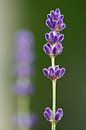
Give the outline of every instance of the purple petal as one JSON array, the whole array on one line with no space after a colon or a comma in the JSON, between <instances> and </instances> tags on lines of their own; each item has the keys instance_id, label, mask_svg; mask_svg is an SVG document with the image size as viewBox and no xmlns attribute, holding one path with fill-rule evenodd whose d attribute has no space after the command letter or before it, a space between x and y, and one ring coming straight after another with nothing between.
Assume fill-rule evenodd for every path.
<instances>
[{"instance_id":1,"label":"purple petal","mask_svg":"<svg viewBox=\"0 0 86 130\"><path fill-rule=\"evenodd\" d=\"M56 44L55 47L53 49L53 53L55 56L58 52L58 48Z\"/></svg>"},{"instance_id":2,"label":"purple petal","mask_svg":"<svg viewBox=\"0 0 86 130\"><path fill-rule=\"evenodd\" d=\"M58 37L56 36L55 35L53 40L55 44L56 41L57 42Z\"/></svg>"},{"instance_id":3,"label":"purple petal","mask_svg":"<svg viewBox=\"0 0 86 130\"><path fill-rule=\"evenodd\" d=\"M47 45L51 50L52 52L52 45L49 43L47 43Z\"/></svg>"},{"instance_id":4,"label":"purple petal","mask_svg":"<svg viewBox=\"0 0 86 130\"><path fill-rule=\"evenodd\" d=\"M51 20L46 20L46 25L51 29L53 29L53 26L51 22L49 21Z\"/></svg>"},{"instance_id":5,"label":"purple petal","mask_svg":"<svg viewBox=\"0 0 86 130\"><path fill-rule=\"evenodd\" d=\"M61 30L63 30L66 26L66 24L64 22L61 26Z\"/></svg>"},{"instance_id":6,"label":"purple petal","mask_svg":"<svg viewBox=\"0 0 86 130\"><path fill-rule=\"evenodd\" d=\"M60 14L60 9L58 7L55 11L55 13Z\"/></svg>"},{"instance_id":7,"label":"purple petal","mask_svg":"<svg viewBox=\"0 0 86 130\"><path fill-rule=\"evenodd\" d=\"M60 68L59 68L55 71L55 74L58 78L60 75Z\"/></svg>"},{"instance_id":8,"label":"purple petal","mask_svg":"<svg viewBox=\"0 0 86 130\"><path fill-rule=\"evenodd\" d=\"M58 39L59 33L53 32L48 33L50 34L50 39L55 43Z\"/></svg>"},{"instance_id":9,"label":"purple petal","mask_svg":"<svg viewBox=\"0 0 86 130\"><path fill-rule=\"evenodd\" d=\"M55 116L55 121L57 122L62 118L63 114L63 109L62 108L58 108L56 113Z\"/></svg>"},{"instance_id":10,"label":"purple petal","mask_svg":"<svg viewBox=\"0 0 86 130\"><path fill-rule=\"evenodd\" d=\"M55 65L55 72L59 67L59 65Z\"/></svg>"},{"instance_id":11,"label":"purple petal","mask_svg":"<svg viewBox=\"0 0 86 130\"><path fill-rule=\"evenodd\" d=\"M50 32L50 37L52 40L53 42L54 36L53 32Z\"/></svg>"},{"instance_id":12,"label":"purple petal","mask_svg":"<svg viewBox=\"0 0 86 130\"><path fill-rule=\"evenodd\" d=\"M65 68L61 68L60 72L62 73L60 73L62 77L65 73Z\"/></svg>"},{"instance_id":13,"label":"purple petal","mask_svg":"<svg viewBox=\"0 0 86 130\"><path fill-rule=\"evenodd\" d=\"M58 42L62 42L64 38L64 35L62 34L60 34L58 40Z\"/></svg>"},{"instance_id":14,"label":"purple petal","mask_svg":"<svg viewBox=\"0 0 86 130\"><path fill-rule=\"evenodd\" d=\"M60 18L60 20L63 20L64 19L64 15L61 15Z\"/></svg>"},{"instance_id":15,"label":"purple petal","mask_svg":"<svg viewBox=\"0 0 86 130\"><path fill-rule=\"evenodd\" d=\"M50 13L49 15L48 13L47 18L51 20L52 19Z\"/></svg>"},{"instance_id":16,"label":"purple petal","mask_svg":"<svg viewBox=\"0 0 86 130\"><path fill-rule=\"evenodd\" d=\"M47 32L45 35L45 38L48 42L49 38L49 34Z\"/></svg>"},{"instance_id":17,"label":"purple petal","mask_svg":"<svg viewBox=\"0 0 86 130\"><path fill-rule=\"evenodd\" d=\"M55 20L57 19L57 16L53 10L51 10L50 13L52 18Z\"/></svg>"},{"instance_id":18,"label":"purple petal","mask_svg":"<svg viewBox=\"0 0 86 130\"><path fill-rule=\"evenodd\" d=\"M54 29L56 25L56 21L53 21L52 28L53 29Z\"/></svg>"},{"instance_id":19,"label":"purple petal","mask_svg":"<svg viewBox=\"0 0 86 130\"><path fill-rule=\"evenodd\" d=\"M48 69L44 68L43 70L43 74L47 77L49 77L49 73Z\"/></svg>"},{"instance_id":20,"label":"purple petal","mask_svg":"<svg viewBox=\"0 0 86 130\"><path fill-rule=\"evenodd\" d=\"M45 110L48 114L52 116L52 111L48 106Z\"/></svg>"},{"instance_id":21,"label":"purple petal","mask_svg":"<svg viewBox=\"0 0 86 130\"><path fill-rule=\"evenodd\" d=\"M43 48L44 52L48 54L48 56L51 52L51 49L47 44L43 46Z\"/></svg>"},{"instance_id":22,"label":"purple petal","mask_svg":"<svg viewBox=\"0 0 86 130\"><path fill-rule=\"evenodd\" d=\"M51 115L48 115L50 114L45 111L43 114L46 119L46 120L50 121L51 119Z\"/></svg>"},{"instance_id":23,"label":"purple petal","mask_svg":"<svg viewBox=\"0 0 86 130\"><path fill-rule=\"evenodd\" d=\"M58 26L61 26L63 22L64 21L59 21L57 22Z\"/></svg>"},{"instance_id":24,"label":"purple petal","mask_svg":"<svg viewBox=\"0 0 86 130\"><path fill-rule=\"evenodd\" d=\"M48 69L49 72L52 76L54 73L55 72L53 67L51 65Z\"/></svg>"},{"instance_id":25,"label":"purple petal","mask_svg":"<svg viewBox=\"0 0 86 130\"><path fill-rule=\"evenodd\" d=\"M58 113L56 113L55 116L55 121L58 122L60 118L60 114Z\"/></svg>"},{"instance_id":26,"label":"purple petal","mask_svg":"<svg viewBox=\"0 0 86 130\"><path fill-rule=\"evenodd\" d=\"M50 13L52 17L54 14L54 10L51 10Z\"/></svg>"},{"instance_id":27,"label":"purple petal","mask_svg":"<svg viewBox=\"0 0 86 130\"><path fill-rule=\"evenodd\" d=\"M58 113L63 114L63 109L62 108L58 108L56 112L60 112Z\"/></svg>"},{"instance_id":28,"label":"purple petal","mask_svg":"<svg viewBox=\"0 0 86 130\"><path fill-rule=\"evenodd\" d=\"M57 45L59 53L61 53L63 49L63 47L61 43L58 43Z\"/></svg>"}]
</instances>

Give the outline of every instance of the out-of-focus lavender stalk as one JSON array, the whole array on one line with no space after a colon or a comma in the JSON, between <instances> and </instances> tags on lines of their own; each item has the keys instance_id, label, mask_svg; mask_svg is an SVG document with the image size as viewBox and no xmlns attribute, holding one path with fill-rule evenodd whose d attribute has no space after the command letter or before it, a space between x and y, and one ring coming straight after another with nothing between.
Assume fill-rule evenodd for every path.
<instances>
[{"instance_id":1,"label":"out-of-focus lavender stalk","mask_svg":"<svg viewBox=\"0 0 86 130\"><path fill-rule=\"evenodd\" d=\"M27 130L27 129L32 127L36 122L37 118L36 120L36 115L30 113L30 95L33 91L34 90L33 85L31 79L32 75L34 72L33 66L34 56L34 38L32 32L28 31L24 29L25 30L21 30L17 32L16 31L14 43L15 44L14 49L14 61L15 65L14 69L13 73L14 71L14 75L16 79L15 85L14 83L13 88L14 93L17 95L17 114L15 116L14 121L17 126L18 130Z\"/></svg>"}]
</instances>

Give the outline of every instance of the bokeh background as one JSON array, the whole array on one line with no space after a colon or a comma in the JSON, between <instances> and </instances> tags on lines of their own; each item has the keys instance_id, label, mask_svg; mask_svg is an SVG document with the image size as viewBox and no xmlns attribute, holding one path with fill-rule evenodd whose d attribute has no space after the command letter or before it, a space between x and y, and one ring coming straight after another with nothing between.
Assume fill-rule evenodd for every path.
<instances>
[{"instance_id":1,"label":"bokeh background","mask_svg":"<svg viewBox=\"0 0 86 130\"><path fill-rule=\"evenodd\" d=\"M64 20L68 27L63 31L61 32L65 34L65 39L63 42L64 50L62 54L56 58L56 63L66 68L66 75L61 79L57 83L57 106L64 108L64 117L59 123L57 127L58 130L81 130L86 130L86 35L86 1L84 0L80 1L80 0L28 0L0 0L0 129L7 130L15 130L11 123L11 116L16 107L16 103L15 98L10 91L10 85L12 81L10 70L12 66L11 60L12 50L12 45L13 41L14 33L22 28L25 28L32 31L34 33L35 39L36 60L35 61L35 73L34 77L35 91L31 98L31 110L34 110L38 117L39 118L37 126L32 129L39 130L50 129L50 125L44 118L42 114L46 106L51 106L51 83L48 79L44 77L42 73L42 68L50 66L50 60L48 56L46 56L42 49L43 44L45 44L44 34L50 30L45 26L46 15L49 11L53 9L60 8L62 13L66 16Z\"/></svg>"}]
</instances>

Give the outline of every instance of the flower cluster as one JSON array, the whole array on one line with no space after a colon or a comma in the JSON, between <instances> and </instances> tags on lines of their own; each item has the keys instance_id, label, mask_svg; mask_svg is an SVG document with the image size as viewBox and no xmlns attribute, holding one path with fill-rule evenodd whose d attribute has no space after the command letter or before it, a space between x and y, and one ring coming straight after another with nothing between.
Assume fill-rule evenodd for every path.
<instances>
[{"instance_id":1,"label":"flower cluster","mask_svg":"<svg viewBox=\"0 0 86 130\"><path fill-rule=\"evenodd\" d=\"M60 78L64 75L65 71L65 68L61 68L60 70L59 65L57 65L53 67L51 66L47 68L49 69L44 68L43 71L44 75L52 80L56 80Z\"/></svg>"},{"instance_id":2,"label":"flower cluster","mask_svg":"<svg viewBox=\"0 0 86 130\"><path fill-rule=\"evenodd\" d=\"M47 16L46 25L53 31L49 31L51 32L45 34L45 38L47 42L43 47L44 52L52 58L53 57L55 57L61 53L62 53L63 49L62 43L60 42L62 42L64 38L64 34L60 34L60 31L65 28L66 26L64 22L63 24L63 20L64 16L62 15L61 14L60 9L57 8L54 12L54 10L50 11L50 12ZM64 75L65 71L65 68L61 68L60 70L59 66L55 65L57 66L52 67L52 66L47 69L45 67L43 70L44 75L49 78L53 80L59 79L60 78ZM57 30L56 31L57 25L59 29ZM52 27L53 25L53 29ZM64 25L64 28L63 27Z\"/></svg>"},{"instance_id":3,"label":"flower cluster","mask_svg":"<svg viewBox=\"0 0 86 130\"><path fill-rule=\"evenodd\" d=\"M62 118L63 114L63 109L62 108L58 108L54 116L52 110L48 107L46 107L44 113L43 113L45 118L46 118L47 121L56 123Z\"/></svg>"},{"instance_id":4,"label":"flower cluster","mask_svg":"<svg viewBox=\"0 0 86 130\"><path fill-rule=\"evenodd\" d=\"M61 43L64 39L64 34L59 33L62 31L60 30L63 30L66 26L67 25L63 22L64 16L65 15L62 15L59 8L58 7L55 11L53 10L50 11L50 12L47 16L46 24L48 28L49 27L51 31L50 32L45 34L45 38L47 42L43 47L44 52L51 58L51 62L53 62L52 59L54 59L55 61L56 56L57 56L62 53L63 49L62 43ZM55 81L56 83L56 80L62 77L63 77L63 76L65 73L65 68L61 67L63 68L60 68L59 65L55 65L55 62L51 64L53 65L47 68L49 69L45 68L43 70L43 74L48 78L52 80L52 82ZM45 118L52 123L52 122L56 122L55 123L59 121L62 117L63 116L63 112L62 108L58 108L55 114L55 111L53 114L53 110L52 110L48 107L46 108L45 109L44 113L43 113Z\"/></svg>"},{"instance_id":5,"label":"flower cluster","mask_svg":"<svg viewBox=\"0 0 86 130\"><path fill-rule=\"evenodd\" d=\"M47 16L46 25L52 30L56 30L54 31L58 32L62 30L66 27L65 23L63 23L64 15L61 15L60 9L58 8L54 11L55 10L51 10L49 14Z\"/></svg>"}]
</instances>

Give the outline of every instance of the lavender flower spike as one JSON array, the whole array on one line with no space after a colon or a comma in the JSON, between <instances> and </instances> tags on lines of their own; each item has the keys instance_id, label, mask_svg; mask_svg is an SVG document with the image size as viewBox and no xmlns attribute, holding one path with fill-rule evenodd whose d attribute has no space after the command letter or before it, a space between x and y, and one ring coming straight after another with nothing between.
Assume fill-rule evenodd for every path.
<instances>
[{"instance_id":1,"label":"lavender flower spike","mask_svg":"<svg viewBox=\"0 0 86 130\"><path fill-rule=\"evenodd\" d=\"M58 32L62 30L67 26L65 25L67 24L63 23L63 19L64 17L62 14L61 16L60 9L56 9L54 12L54 10L50 11L50 12L47 16L46 25L52 30L54 30Z\"/></svg>"},{"instance_id":2,"label":"lavender flower spike","mask_svg":"<svg viewBox=\"0 0 86 130\"><path fill-rule=\"evenodd\" d=\"M51 31L50 32L45 34L45 38L47 42L43 47L44 52L50 57L51 61L51 66L47 68L44 68L43 71L44 76L45 76L50 79L51 79L52 83L52 111L48 106L45 110L43 114L47 121L51 122L51 130L56 130L56 123L58 123L63 116L63 110L62 108L58 108L56 112L56 90L57 88L56 83L57 79L58 79L64 76L65 72L65 68L60 68L59 65L55 65L55 60L56 56L57 56L62 53L63 49L63 47L61 43L62 42L64 38L64 34L61 34L60 31L64 29L66 26L67 25L63 22L64 16L63 14L62 16L60 9L58 8L54 11L55 10L51 10L49 14L47 16L46 23L47 27L49 27Z\"/></svg>"},{"instance_id":3,"label":"lavender flower spike","mask_svg":"<svg viewBox=\"0 0 86 130\"><path fill-rule=\"evenodd\" d=\"M44 68L43 71L44 75L52 80L56 80L62 77L65 73L65 68L61 68L60 70L59 66L56 65L55 67L50 66L50 67L47 68L49 69Z\"/></svg>"}]
</instances>

